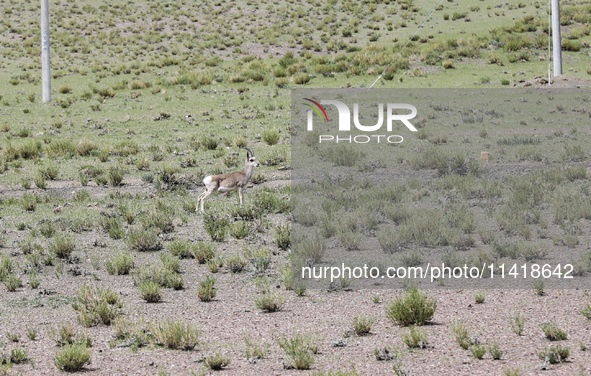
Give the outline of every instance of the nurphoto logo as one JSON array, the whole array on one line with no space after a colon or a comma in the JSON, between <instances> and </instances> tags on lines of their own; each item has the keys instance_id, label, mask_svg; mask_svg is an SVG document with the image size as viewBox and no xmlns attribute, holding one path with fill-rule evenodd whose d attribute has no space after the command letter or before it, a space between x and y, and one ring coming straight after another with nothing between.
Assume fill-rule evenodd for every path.
<instances>
[{"instance_id":1,"label":"nurphoto logo","mask_svg":"<svg viewBox=\"0 0 591 376\"><path fill-rule=\"evenodd\" d=\"M414 105L399 103L379 103L378 106L377 122L373 125L362 125L359 119L359 103L353 103L353 116L351 116L351 111L348 105L340 101L334 100L321 100L318 102L308 98L303 98L306 102L302 103L310 108L307 112L307 131L314 131L314 111L322 123L329 123L329 119L323 105L331 105L335 106L338 112L338 132L351 132L351 117L356 130L364 132L376 132L383 128L384 120L384 116L386 119L386 130L388 134L373 134L369 135L365 134L352 135L332 134L323 134L319 135L319 143L327 142L346 143L367 143L374 142L379 143L384 141L390 143L397 144L403 142L403 137L399 135L390 134L393 129L393 122L398 121L404 125L412 132L417 132L417 130L410 121L417 116L417 109ZM410 113L398 113L400 110L405 111L410 111Z\"/></svg>"}]
</instances>

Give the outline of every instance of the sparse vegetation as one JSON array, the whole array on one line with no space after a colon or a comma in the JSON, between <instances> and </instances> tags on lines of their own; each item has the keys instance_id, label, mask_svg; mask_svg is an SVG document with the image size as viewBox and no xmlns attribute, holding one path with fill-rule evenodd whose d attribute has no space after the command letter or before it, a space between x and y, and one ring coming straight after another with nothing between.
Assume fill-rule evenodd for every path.
<instances>
[{"instance_id":1,"label":"sparse vegetation","mask_svg":"<svg viewBox=\"0 0 591 376\"><path fill-rule=\"evenodd\" d=\"M31 340L31 341L35 341L37 338L37 329L33 327L28 327L27 330L27 338Z\"/></svg>"},{"instance_id":2,"label":"sparse vegetation","mask_svg":"<svg viewBox=\"0 0 591 376\"><path fill-rule=\"evenodd\" d=\"M279 132L275 129L270 129L272 130L268 130L264 131L262 136L264 141L269 145L273 145L277 144L280 138Z\"/></svg>"},{"instance_id":3,"label":"sparse vegetation","mask_svg":"<svg viewBox=\"0 0 591 376\"><path fill-rule=\"evenodd\" d=\"M204 264L211 260L215 257L216 252L215 251L215 246L213 243L201 242L197 242L191 249L193 257L198 260L199 264Z\"/></svg>"},{"instance_id":4,"label":"sparse vegetation","mask_svg":"<svg viewBox=\"0 0 591 376\"><path fill-rule=\"evenodd\" d=\"M247 360L253 359L253 360L266 358L265 357L269 349L269 344L265 345L254 341L247 335L245 335L244 340L246 348L245 352Z\"/></svg>"},{"instance_id":5,"label":"sparse vegetation","mask_svg":"<svg viewBox=\"0 0 591 376\"><path fill-rule=\"evenodd\" d=\"M474 358L480 360L486 353L486 347L482 344L474 344L470 349L471 352Z\"/></svg>"},{"instance_id":6,"label":"sparse vegetation","mask_svg":"<svg viewBox=\"0 0 591 376\"><path fill-rule=\"evenodd\" d=\"M502 357L504 352L501 350L499 345L497 342L493 342L488 344L488 351L491 356L493 360L500 360Z\"/></svg>"},{"instance_id":7,"label":"sparse vegetation","mask_svg":"<svg viewBox=\"0 0 591 376\"><path fill-rule=\"evenodd\" d=\"M131 230L128 236L127 241L130 248L137 251L143 252L156 251L161 249L162 245L155 231L151 229L142 229L138 230Z\"/></svg>"},{"instance_id":8,"label":"sparse vegetation","mask_svg":"<svg viewBox=\"0 0 591 376\"><path fill-rule=\"evenodd\" d=\"M476 293L474 297L475 297L475 303L480 304L484 303L486 298L486 291L481 290L477 292Z\"/></svg>"},{"instance_id":9,"label":"sparse vegetation","mask_svg":"<svg viewBox=\"0 0 591 376\"><path fill-rule=\"evenodd\" d=\"M286 226L278 226L275 231L275 240L278 247L283 250L287 250L290 247L291 243L291 233L289 225L284 225Z\"/></svg>"},{"instance_id":10,"label":"sparse vegetation","mask_svg":"<svg viewBox=\"0 0 591 376\"><path fill-rule=\"evenodd\" d=\"M230 224L228 219L214 214L204 214L204 222L205 228L210 237L212 241L220 242L224 240Z\"/></svg>"},{"instance_id":11,"label":"sparse vegetation","mask_svg":"<svg viewBox=\"0 0 591 376\"><path fill-rule=\"evenodd\" d=\"M532 286L534 290L534 291L537 295L542 296L544 293L544 289L545 283L543 279L539 278L532 281Z\"/></svg>"},{"instance_id":12,"label":"sparse vegetation","mask_svg":"<svg viewBox=\"0 0 591 376\"><path fill-rule=\"evenodd\" d=\"M240 343L228 344L227 335L241 335L235 324L252 315L257 328L271 317L252 306L284 310L274 318L288 317L295 330L303 330L300 311L334 305L335 325L328 327L323 344L332 342L357 319L360 332L372 330L380 340L385 317L367 326L382 300L389 321L410 327L395 330L395 343L375 344L378 360L395 360L388 368L395 374L411 373L416 359L408 350L426 347L426 338L449 331L449 317L436 315L434 298L394 303L387 280L373 280L384 288L379 296L365 288L368 281L342 277L331 283L313 278L305 283L297 275L298 266L322 266L335 261L335 253L346 252L344 266L354 266L360 257L371 256L370 265L383 273L391 265L409 268L444 263L486 270L482 283L492 282L488 267L544 264L573 263L575 285L591 275L588 229L591 213L588 134L589 100L582 88L574 92L514 93L508 86L544 87L543 71L548 32L544 4L537 2L444 2L425 25L405 44L432 9L425 1L330 2L319 4L291 2L121 2L101 2L53 1L51 11L60 21L51 30L53 102L41 102L37 5L15 1L3 2L0 29L2 33L0 149L0 287L3 303L0 375L38 372L55 353L56 372L83 370L90 336L76 332L80 326L114 325L87 331L103 345L92 351L93 365L106 375L121 372L117 365L134 358L139 347L168 344L154 338L154 320L180 318L178 306L193 305L186 319L204 318L209 338L224 338L204 345L203 362L185 372L209 372L208 363L223 364L225 357L240 357ZM314 132L304 132L289 121L290 114L307 115L298 98L290 98L290 88L367 88L385 71L374 87L429 88L429 96L409 90L404 103L416 104L415 134L398 121L380 130L405 137L403 144L380 144L318 143L318 137L339 120L333 104L312 110ZM488 317L498 304L513 304L522 313L510 318L513 332L541 340L540 309L577 343L585 318L591 317L587 291L564 293L554 290L554 273L526 279L532 297L513 292L466 290L444 277L434 282L450 289L445 293L469 307L464 326L477 331L473 317ZM502 323L467 341L470 352L448 358L449 373L462 373L460 359L481 354L484 346L520 373L532 372L532 361L545 364L569 360L562 372L576 372L583 355L559 345L542 350L541 363L535 358L540 349L519 352L482 340L503 338L510 325ZM565 78L559 84L585 87L591 73L587 51L591 41L589 4L562 3ZM233 146L253 148L261 164L246 190L246 203L241 208L233 191L228 199L212 198L205 216L194 211L203 176L239 170L244 162ZM356 375L356 369L329 370L342 348L358 340L344 338L315 361L313 350L284 355L286 368L313 368L313 375ZM266 333L249 333L260 348L247 345L248 373L268 374L282 355L279 346L265 347ZM68 354L46 346L44 323L79 316L63 346L85 345ZM377 102L349 115L368 127L376 124ZM361 352L350 360L361 373L371 373L371 354ZM302 149L319 173L299 180ZM435 88L472 88L451 105L448 89L439 101ZM309 206L302 208L299 181L314 194ZM252 293L253 278L270 280L267 290ZM405 288L432 288L397 275ZM224 372L241 373L245 364L230 364ZM112 333L114 351L105 351L106 336ZM32 312L29 334L20 321ZM307 326L321 326L320 318L308 316ZM169 365L159 368L160 375L179 371ZM504 89L476 96L483 87ZM141 297L154 302L164 297L164 304L146 304ZM168 350L173 365L180 354ZM437 327L418 327L435 319ZM308 96L315 100L330 100L329 96ZM273 332L286 333L281 323Z\"/></svg>"},{"instance_id":13,"label":"sparse vegetation","mask_svg":"<svg viewBox=\"0 0 591 376\"><path fill-rule=\"evenodd\" d=\"M27 362L29 359L29 350L23 347L15 347L10 351L9 360L12 364L19 364Z\"/></svg>"}]
</instances>

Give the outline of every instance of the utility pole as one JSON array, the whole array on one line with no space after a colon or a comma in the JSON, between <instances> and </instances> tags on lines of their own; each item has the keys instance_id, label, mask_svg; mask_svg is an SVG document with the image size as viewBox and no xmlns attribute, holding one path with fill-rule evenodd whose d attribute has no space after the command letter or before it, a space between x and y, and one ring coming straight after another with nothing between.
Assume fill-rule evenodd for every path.
<instances>
[{"instance_id":1,"label":"utility pole","mask_svg":"<svg viewBox=\"0 0 591 376\"><path fill-rule=\"evenodd\" d=\"M42 91L43 103L47 103L51 101L51 81L50 58L49 29L49 11L48 0L41 0L41 36L42 58Z\"/></svg>"},{"instance_id":2,"label":"utility pole","mask_svg":"<svg viewBox=\"0 0 591 376\"><path fill-rule=\"evenodd\" d=\"M553 53L553 63L554 77L562 75L562 64L561 43L560 20L559 0L551 0L552 12L552 35L553 47L552 46Z\"/></svg>"}]
</instances>

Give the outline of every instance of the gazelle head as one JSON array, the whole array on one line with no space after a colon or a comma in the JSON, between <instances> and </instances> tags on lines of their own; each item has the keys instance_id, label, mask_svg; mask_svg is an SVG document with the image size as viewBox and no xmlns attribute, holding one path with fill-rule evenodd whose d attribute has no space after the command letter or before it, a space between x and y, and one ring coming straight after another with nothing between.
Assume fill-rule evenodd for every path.
<instances>
[{"instance_id":1,"label":"gazelle head","mask_svg":"<svg viewBox=\"0 0 591 376\"><path fill-rule=\"evenodd\" d=\"M259 167L259 162L257 161L253 151L248 147L242 147L247 150L246 166L249 167Z\"/></svg>"}]
</instances>

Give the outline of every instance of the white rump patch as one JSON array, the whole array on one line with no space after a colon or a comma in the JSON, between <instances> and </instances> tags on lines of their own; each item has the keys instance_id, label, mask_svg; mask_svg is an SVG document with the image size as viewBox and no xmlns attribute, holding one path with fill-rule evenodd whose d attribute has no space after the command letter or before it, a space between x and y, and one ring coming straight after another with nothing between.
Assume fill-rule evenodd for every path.
<instances>
[{"instance_id":1,"label":"white rump patch","mask_svg":"<svg viewBox=\"0 0 591 376\"><path fill-rule=\"evenodd\" d=\"M208 176L203 179L203 184L206 185L212 182L212 176Z\"/></svg>"}]
</instances>

